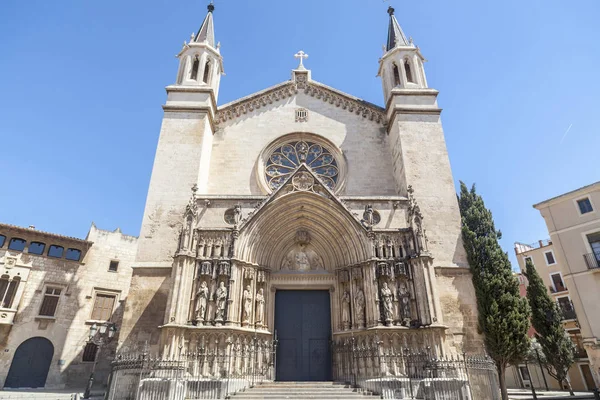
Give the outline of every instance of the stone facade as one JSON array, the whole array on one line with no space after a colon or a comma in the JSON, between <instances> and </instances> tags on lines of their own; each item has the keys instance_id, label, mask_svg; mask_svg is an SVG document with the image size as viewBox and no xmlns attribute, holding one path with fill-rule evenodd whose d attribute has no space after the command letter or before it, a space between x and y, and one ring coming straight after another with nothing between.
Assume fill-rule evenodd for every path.
<instances>
[{"instance_id":1,"label":"stone facade","mask_svg":"<svg viewBox=\"0 0 600 400\"><path fill-rule=\"evenodd\" d=\"M22 228L0 223L0 270L12 280L17 276L22 277L12 302L2 304L0 326L0 385L11 384L10 379L19 386L26 381L13 379L18 364L15 355L20 346L32 338L44 338L51 343L53 350L45 384L45 388L85 387L93 362L83 362L83 350L89 338L90 327L95 323L99 325L114 322L119 330L122 323L123 305L129 291L132 262L137 248L137 238L122 234L119 230L112 232L101 230L92 225L86 239L82 240L39 231L32 228ZM114 356L118 340L113 340L100 350L96 377L100 381L106 381L110 367L109 362ZM94 304L99 293L116 296L113 306L106 320L92 320ZM48 289L57 289L58 301L54 311L42 304ZM16 250L10 248L17 243L12 239L21 239L25 248ZM119 261L116 271L109 271L110 261ZM54 245L64 248L62 254L55 253L50 247ZM81 251L80 255L68 249ZM43 250L36 242L44 244ZM14 363L13 371L9 371Z\"/></svg>"},{"instance_id":2,"label":"stone facade","mask_svg":"<svg viewBox=\"0 0 600 400\"><path fill-rule=\"evenodd\" d=\"M420 50L405 38L391 9L388 45L379 63L385 107L381 107L317 82L302 62L306 55L299 51L300 65L292 71L291 79L228 104L216 106L224 61L214 37L212 6L199 31L180 51L176 83L167 87L167 99L139 239L92 228L86 241L68 239L85 250L80 261L59 261L21 251L15 262L29 274L12 329L7 329L7 349L15 348L21 338L40 330L56 347L46 386L81 385L90 366L79 362L90 324L108 322L89 320L97 292L114 292L117 299L108 319L119 324L118 338L105 347L99 366L99 381L105 381L108 361L115 351L156 351L169 358L208 349L215 356L231 357L235 372L250 368L243 357L251 342L261 350L260 364L274 365L268 345L275 337L276 292L287 290L328 290L331 331L326 346L344 346L351 338L362 349L379 343L387 355L400 349L426 349L433 357L482 352L482 341L477 332L477 312L474 291L461 239L459 211L437 103L437 91L428 87ZM52 284L64 288L55 319L36 317L48 270L53 271ZM213 377L221 375L215 362L203 365L201 373ZM120 261L117 279L106 267L117 257ZM0 368L9 368L8 352Z\"/></svg>"},{"instance_id":3,"label":"stone facade","mask_svg":"<svg viewBox=\"0 0 600 400\"><path fill-rule=\"evenodd\" d=\"M428 88L421 53L412 42L393 42L379 61L386 108L379 107L315 81L301 62L289 80L222 106L215 106L224 63L211 32L195 37L181 49L177 83L167 87L167 102L153 169L125 317L123 350L146 346L167 355L193 351L212 337L226 351L228 343L243 342L248 334L269 340L274 336L275 295L278 290L330 290L332 339L340 342L353 335L367 341L377 337L408 347L430 347L437 355L482 351L482 342L477 330L476 302L461 237L459 211L434 89ZM200 31L212 30L213 19L211 9ZM210 79L199 78L205 62ZM389 23L398 25L393 14Z\"/></svg>"}]
</instances>

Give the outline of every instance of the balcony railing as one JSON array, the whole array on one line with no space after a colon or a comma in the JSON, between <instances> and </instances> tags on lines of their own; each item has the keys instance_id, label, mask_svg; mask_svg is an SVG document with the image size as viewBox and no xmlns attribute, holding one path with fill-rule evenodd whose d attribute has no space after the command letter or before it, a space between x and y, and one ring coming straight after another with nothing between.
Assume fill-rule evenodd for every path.
<instances>
[{"instance_id":1,"label":"balcony railing","mask_svg":"<svg viewBox=\"0 0 600 400\"><path fill-rule=\"evenodd\" d=\"M600 268L600 253L597 252L593 253L584 254L584 258L586 262L588 269L595 269Z\"/></svg>"},{"instance_id":2,"label":"balcony railing","mask_svg":"<svg viewBox=\"0 0 600 400\"><path fill-rule=\"evenodd\" d=\"M561 310L562 314L563 320L573 320L577 318L574 307L573 307L572 303L570 304L560 304L559 302L559 309Z\"/></svg>"},{"instance_id":3,"label":"balcony railing","mask_svg":"<svg viewBox=\"0 0 600 400\"><path fill-rule=\"evenodd\" d=\"M550 285L549 284L549 289L552 294L559 293L567 291L567 289L565 286L557 285L556 288L554 286Z\"/></svg>"},{"instance_id":4,"label":"balcony railing","mask_svg":"<svg viewBox=\"0 0 600 400\"><path fill-rule=\"evenodd\" d=\"M588 358L588 356L586 350L582 347L578 345L576 345L575 350L575 355L574 353L575 358Z\"/></svg>"}]
</instances>

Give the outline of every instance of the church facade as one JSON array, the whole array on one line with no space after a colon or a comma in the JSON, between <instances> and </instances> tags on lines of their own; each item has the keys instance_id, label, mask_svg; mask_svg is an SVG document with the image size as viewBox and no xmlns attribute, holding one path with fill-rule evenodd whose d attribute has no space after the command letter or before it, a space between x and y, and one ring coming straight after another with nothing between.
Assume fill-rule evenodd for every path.
<instances>
[{"instance_id":1,"label":"church facade","mask_svg":"<svg viewBox=\"0 0 600 400\"><path fill-rule=\"evenodd\" d=\"M437 90L428 87L421 50L405 37L390 7L387 44L378 63L385 107L380 107L316 81L304 65L305 53L298 52L299 66L291 72L291 79L227 104L217 105L224 63L214 35L213 5L199 30L181 50L175 84L168 86L164 115L119 340L121 351L145 348L168 355L209 347L219 351L256 340L267 342L278 339L278 377L293 380L330 380L331 346L352 337L359 341L380 340L384 347L429 348L437 355L480 352L483 344L476 330L477 318L475 295L461 239L460 216L437 101Z\"/></svg>"}]
</instances>

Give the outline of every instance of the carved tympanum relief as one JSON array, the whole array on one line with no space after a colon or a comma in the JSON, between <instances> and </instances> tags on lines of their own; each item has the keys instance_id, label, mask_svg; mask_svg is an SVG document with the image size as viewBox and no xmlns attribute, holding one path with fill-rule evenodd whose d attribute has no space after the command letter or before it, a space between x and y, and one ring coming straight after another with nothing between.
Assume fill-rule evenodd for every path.
<instances>
[{"instance_id":1,"label":"carved tympanum relief","mask_svg":"<svg viewBox=\"0 0 600 400\"><path fill-rule=\"evenodd\" d=\"M296 271L324 270L323 262L320 256L312 249L310 244L311 238L310 233L306 230L298 230L296 233L295 243L283 261L281 268L281 270Z\"/></svg>"}]
</instances>

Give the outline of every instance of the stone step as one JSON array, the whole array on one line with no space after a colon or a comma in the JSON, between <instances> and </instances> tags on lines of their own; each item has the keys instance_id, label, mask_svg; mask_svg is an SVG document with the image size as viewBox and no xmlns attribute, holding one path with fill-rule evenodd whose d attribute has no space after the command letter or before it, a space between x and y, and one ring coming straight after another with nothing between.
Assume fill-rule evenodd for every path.
<instances>
[{"instance_id":1,"label":"stone step","mask_svg":"<svg viewBox=\"0 0 600 400\"><path fill-rule=\"evenodd\" d=\"M288 392L292 391L313 392L325 392L346 391L350 388L345 388L344 386L334 387L335 386L327 387L326 386L320 387L306 387L302 386L296 387L292 387L260 386L255 386L257 387L246 389L255 392L263 392L267 393L272 392Z\"/></svg>"},{"instance_id":2,"label":"stone step","mask_svg":"<svg viewBox=\"0 0 600 400\"><path fill-rule=\"evenodd\" d=\"M365 397L361 394L352 392L344 392L332 394L314 393L292 393L266 394L257 394L246 392L236 394L231 398L236 399L248 399L246 400L255 399L342 399L353 398L355 397L360 398Z\"/></svg>"},{"instance_id":3,"label":"stone step","mask_svg":"<svg viewBox=\"0 0 600 400\"><path fill-rule=\"evenodd\" d=\"M0 399L3 400L23 399L56 400L70 400L74 398L73 394L65 393L55 393L33 392L29 391L25 392L0 391Z\"/></svg>"},{"instance_id":4,"label":"stone step","mask_svg":"<svg viewBox=\"0 0 600 400\"><path fill-rule=\"evenodd\" d=\"M357 392L345 385L335 382L268 382L261 385L258 385L243 392L235 394L233 398L250 400L257 399L329 399L333 400L360 397L364 397L362 393Z\"/></svg>"}]
</instances>

